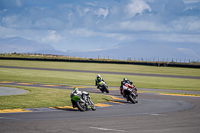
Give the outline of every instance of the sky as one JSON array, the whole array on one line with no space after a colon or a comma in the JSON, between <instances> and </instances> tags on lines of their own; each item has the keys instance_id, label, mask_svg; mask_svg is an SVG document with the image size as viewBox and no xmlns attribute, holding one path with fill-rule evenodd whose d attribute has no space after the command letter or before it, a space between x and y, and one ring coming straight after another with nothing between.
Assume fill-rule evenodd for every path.
<instances>
[{"instance_id":1,"label":"sky","mask_svg":"<svg viewBox=\"0 0 200 133\"><path fill-rule=\"evenodd\" d=\"M195 53L195 58L200 58L200 49L198 49L200 44L200 0L0 0L0 38L5 38L18 37L39 42L41 45L45 44L49 44L56 50L64 52L74 51L79 52L95 52L119 48L123 48L123 45L138 42L156 42L155 50L165 43L166 46L171 45L180 44L175 50L186 52ZM147 50L143 52L149 52Z\"/></svg>"}]
</instances>

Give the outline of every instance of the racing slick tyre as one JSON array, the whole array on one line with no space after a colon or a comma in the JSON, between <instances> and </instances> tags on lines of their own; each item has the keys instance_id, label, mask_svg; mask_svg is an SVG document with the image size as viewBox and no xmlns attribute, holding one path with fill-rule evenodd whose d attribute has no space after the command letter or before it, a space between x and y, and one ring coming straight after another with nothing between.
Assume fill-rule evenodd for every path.
<instances>
[{"instance_id":1,"label":"racing slick tyre","mask_svg":"<svg viewBox=\"0 0 200 133\"><path fill-rule=\"evenodd\" d=\"M86 105L79 100L76 102L77 108L81 111L85 111L86 109Z\"/></svg>"},{"instance_id":2,"label":"racing slick tyre","mask_svg":"<svg viewBox=\"0 0 200 133\"><path fill-rule=\"evenodd\" d=\"M96 109L95 105L92 105L91 109L93 110L91 111L96 111Z\"/></svg>"},{"instance_id":3,"label":"racing slick tyre","mask_svg":"<svg viewBox=\"0 0 200 133\"><path fill-rule=\"evenodd\" d=\"M95 111L96 109L95 105L94 104L91 100L90 98L89 101L89 102L91 106L92 111Z\"/></svg>"},{"instance_id":4,"label":"racing slick tyre","mask_svg":"<svg viewBox=\"0 0 200 133\"><path fill-rule=\"evenodd\" d=\"M109 90L108 89L104 90L107 92L105 93L109 93Z\"/></svg>"},{"instance_id":5,"label":"racing slick tyre","mask_svg":"<svg viewBox=\"0 0 200 133\"><path fill-rule=\"evenodd\" d=\"M136 103L135 99L131 96L133 95L129 95L129 99L134 105Z\"/></svg>"}]
</instances>

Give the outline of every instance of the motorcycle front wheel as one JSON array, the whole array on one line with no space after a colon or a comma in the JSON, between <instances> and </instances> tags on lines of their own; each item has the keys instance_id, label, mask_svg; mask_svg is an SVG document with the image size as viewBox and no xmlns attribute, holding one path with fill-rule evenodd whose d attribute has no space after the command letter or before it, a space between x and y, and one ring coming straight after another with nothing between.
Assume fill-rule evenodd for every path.
<instances>
[{"instance_id":1,"label":"motorcycle front wheel","mask_svg":"<svg viewBox=\"0 0 200 133\"><path fill-rule=\"evenodd\" d=\"M129 99L134 105L136 102L132 95L130 93L129 98Z\"/></svg>"},{"instance_id":2,"label":"motorcycle front wheel","mask_svg":"<svg viewBox=\"0 0 200 133\"><path fill-rule=\"evenodd\" d=\"M106 93L109 93L109 91L110 90L106 89Z\"/></svg>"},{"instance_id":3,"label":"motorcycle front wheel","mask_svg":"<svg viewBox=\"0 0 200 133\"><path fill-rule=\"evenodd\" d=\"M95 105L92 105L91 109L93 110L91 111L95 111L96 109Z\"/></svg>"},{"instance_id":4,"label":"motorcycle front wheel","mask_svg":"<svg viewBox=\"0 0 200 133\"><path fill-rule=\"evenodd\" d=\"M106 93L109 93L108 87L105 85L104 84L103 88Z\"/></svg>"},{"instance_id":5,"label":"motorcycle front wheel","mask_svg":"<svg viewBox=\"0 0 200 133\"><path fill-rule=\"evenodd\" d=\"M89 101L89 102L91 106L92 111L95 111L96 109L95 105L94 104L91 100L90 98Z\"/></svg>"}]
</instances>

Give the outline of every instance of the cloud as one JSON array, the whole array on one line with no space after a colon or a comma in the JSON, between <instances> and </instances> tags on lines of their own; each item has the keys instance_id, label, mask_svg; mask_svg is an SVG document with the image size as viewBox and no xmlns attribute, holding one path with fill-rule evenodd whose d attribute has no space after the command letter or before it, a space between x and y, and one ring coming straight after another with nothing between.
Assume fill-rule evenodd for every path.
<instances>
[{"instance_id":1,"label":"cloud","mask_svg":"<svg viewBox=\"0 0 200 133\"><path fill-rule=\"evenodd\" d=\"M47 36L41 40L44 42L57 42L62 38L58 33L57 35L55 30L49 30L48 32L48 36Z\"/></svg>"},{"instance_id":2,"label":"cloud","mask_svg":"<svg viewBox=\"0 0 200 133\"><path fill-rule=\"evenodd\" d=\"M50 1L46 0L42 1L38 0L32 0L28 1L22 0L0 0L0 37L13 37L15 36L47 43L58 49L65 51L71 49L75 49L75 47L85 45L81 50L90 50L95 49L97 44L101 46L111 47L119 43L144 39L148 41L176 42L185 43L200 43L200 37L199 33L200 29L199 4L200 0L125 0L114 0L106 1L108 0L94 1L89 0L67 1L62 0L56 1Z\"/></svg>"},{"instance_id":3,"label":"cloud","mask_svg":"<svg viewBox=\"0 0 200 133\"><path fill-rule=\"evenodd\" d=\"M95 37L103 37L115 39L120 41L130 39L131 37L129 35L117 33L113 33L99 32L95 31L97 32L83 28L78 28L80 29L75 29L70 31L69 33L73 35L77 35L81 37L88 37L86 38Z\"/></svg>"},{"instance_id":4,"label":"cloud","mask_svg":"<svg viewBox=\"0 0 200 133\"><path fill-rule=\"evenodd\" d=\"M78 29L74 29L69 32L70 34L82 36L87 37L91 37L96 35L98 34L90 30L83 28L76 28Z\"/></svg>"},{"instance_id":5,"label":"cloud","mask_svg":"<svg viewBox=\"0 0 200 133\"><path fill-rule=\"evenodd\" d=\"M16 23L18 22L17 19L18 21L18 16L17 15L13 15L11 16L4 17L3 16L2 21L5 25L6 26L10 28L17 28L18 27Z\"/></svg>"},{"instance_id":6,"label":"cloud","mask_svg":"<svg viewBox=\"0 0 200 133\"><path fill-rule=\"evenodd\" d=\"M96 11L96 15L97 13L98 17L103 16L105 20L105 18L109 15L109 10L107 9L100 8Z\"/></svg>"},{"instance_id":7,"label":"cloud","mask_svg":"<svg viewBox=\"0 0 200 133\"><path fill-rule=\"evenodd\" d=\"M145 11L143 10L149 10L147 11L151 12L151 8L150 7L145 1L141 0L131 0L131 2L127 5L125 10L129 13L127 14L131 16L129 17L133 17L138 14L141 15L143 15L141 14Z\"/></svg>"},{"instance_id":8,"label":"cloud","mask_svg":"<svg viewBox=\"0 0 200 133\"><path fill-rule=\"evenodd\" d=\"M18 7L22 7L22 0L16 0L16 4Z\"/></svg>"},{"instance_id":9,"label":"cloud","mask_svg":"<svg viewBox=\"0 0 200 133\"><path fill-rule=\"evenodd\" d=\"M86 52L95 52L104 51L106 49L96 48L98 49L94 49L87 51L83 51Z\"/></svg>"},{"instance_id":10,"label":"cloud","mask_svg":"<svg viewBox=\"0 0 200 133\"><path fill-rule=\"evenodd\" d=\"M188 23L188 28L190 31L194 31L194 30L199 32L200 30L200 20L196 20L198 21L193 21Z\"/></svg>"},{"instance_id":11,"label":"cloud","mask_svg":"<svg viewBox=\"0 0 200 133\"><path fill-rule=\"evenodd\" d=\"M171 42L186 43L184 42L191 43L198 43L199 45L200 41L198 38L200 38L200 35L190 34L183 34L169 33L163 34L165 33L156 33L158 34L154 34L148 35L150 34L145 34L144 33L143 38L148 38L152 40L167 42Z\"/></svg>"},{"instance_id":12,"label":"cloud","mask_svg":"<svg viewBox=\"0 0 200 133\"><path fill-rule=\"evenodd\" d=\"M3 38L12 37L16 36L16 32L18 32L14 29L8 28L0 26L0 37Z\"/></svg>"},{"instance_id":13,"label":"cloud","mask_svg":"<svg viewBox=\"0 0 200 133\"><path fill-rule=\"evenodd\" d=\"M43 29L47 29L45 30L49 29L52 29L59 30L63 29L64 26L64 22L58 19L49 17L44 18L40 19L39 19L35 21L35 22L32 26L36 27L34 28Z\"/></svg>"},{"instance_id":14,"label":"cloud","mask_svg":"<svg viewBox=\"0 0 200 133\"><path fill-rule=\"evenodd\" d=\"M110 38L121 41L127 40L132 38L130 35L117 33L101 33L102 36Z\"/></svg>"},{"instance_id":15,"label":"cloud","mask_svg":"<svg viewBox=\"0 0 200 133\"><path fill-rule=\"evenodd\" d=\"M167 27L164 25L151 21L137 20L139 21L131 21L133 22L129 21L122 22L121 21L120 26L122 30L135 31L147 31L158 32L162 32L160 31L164 32L169 31L168 27Z\"/></svg>"},{"instance_id":16,"label":"cloud","mask_svg":"<svg viewBox=\"0 0 200 133\"><path fill-rule=\"evenodd\" d=\"M190 49L184 48L177 48L178 52L179 50L180 52L186 54L184 55L193 56L199 58L200 58L200 54L199 54L194 51Z\"/></svg>"},{"instance_id":17,"label":"cloud","mask_svg":"<svg viewBox=\"0 0 200 133\"><path fill-rule=\"evenodd\" d=\"M200 0L183 0L185 4L186 3L187 4L196 3L200 2Z\"/></svg>"},{"instance_id":18,"label":"cloud","mask_svg":"<svg viewBox=\"0 0 200 133\"><path fill-rule=\"evenodd\" d=\"M184 32L185 33L190 32L195 33L199 33L200 29L200 19L197 17L192 17L188 16L190 17L183 17L179 19L177 19L173 21L170 22L169 25L173 30L177 32L182 32L180 33Z\"/></svg>"}]
</instances>

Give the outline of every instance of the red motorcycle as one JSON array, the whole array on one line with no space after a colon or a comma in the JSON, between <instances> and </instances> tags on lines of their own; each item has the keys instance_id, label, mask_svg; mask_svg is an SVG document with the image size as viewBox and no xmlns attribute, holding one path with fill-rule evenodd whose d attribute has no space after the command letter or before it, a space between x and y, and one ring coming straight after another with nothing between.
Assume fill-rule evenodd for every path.
<instances>
[{"instance_id":1,"label":"red motorcycle","mask_svg":"<svg viewBox=\"0 0 200 133\"><path fill-rule=\"evenodd\" d=\"M130 101L134 104L139 102L138 101L136 97L138 96L137 91L137 90L134 85L132 85L127 83L124 85L120 87L122 88L120 88L124 97L128 100L126 101Z\"/></svg>"}]
</instances>

